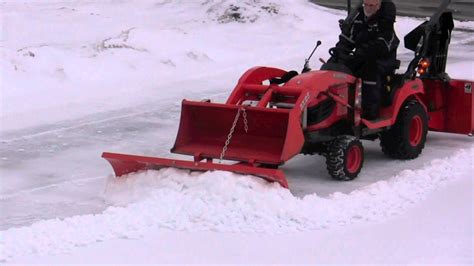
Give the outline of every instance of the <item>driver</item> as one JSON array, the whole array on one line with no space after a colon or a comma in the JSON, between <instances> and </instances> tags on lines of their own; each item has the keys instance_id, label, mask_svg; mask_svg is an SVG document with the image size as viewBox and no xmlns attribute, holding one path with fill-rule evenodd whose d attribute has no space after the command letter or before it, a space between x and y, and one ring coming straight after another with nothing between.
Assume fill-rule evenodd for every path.
<instances>
[{"instance_id":1,"label":"driver","mask_svg":"<svg viewBox=\"0 0 474 266\"><path fill-rule=\"evenodd\" d=\"M383 78L390 72L396 68L396 52L399 42L394 30L394 25L396 14L396 8L394 4L391 0L363 0L363 4L355 12L355 14L341 23L341 32L338 42L332 50L332 61L343 60L346 66L350 68L354 75L362 79L362 117L369 120L372 120L378 117L380 108Z\"/></svg>"}]
</instances>

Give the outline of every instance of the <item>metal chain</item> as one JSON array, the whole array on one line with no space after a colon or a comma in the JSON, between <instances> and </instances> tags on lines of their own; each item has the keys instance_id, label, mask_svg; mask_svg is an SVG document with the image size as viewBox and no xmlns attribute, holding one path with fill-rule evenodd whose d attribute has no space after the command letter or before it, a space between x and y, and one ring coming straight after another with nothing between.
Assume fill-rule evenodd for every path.
<instances>
[{"instance_id":1,"label":"metal chain","mask_svg":"<svg viewBox=\"0 0 474 266\"><path fill-rule=\"evenodd\" d=\"M245 109L243 108L242 108L244 123L244 128L246 133L248 133L248 127L247 114Z\"/></svg>"},{"instance_id":2,"label":"metal chain","mask_svg":"<svg viewBox=\"0 0 474 266\"><path fill-rule=\"evenodd\" d=\"M246 110L242 107L243 108L239 108L235 117L233 123L226 140L221 153L220 156L220 160L219 162L221 163L229 145L237 124L240 114L241 110L243 112L244 122L244 127L246 134L248 131L248 124Z\"/></svg>"}]
</instances>

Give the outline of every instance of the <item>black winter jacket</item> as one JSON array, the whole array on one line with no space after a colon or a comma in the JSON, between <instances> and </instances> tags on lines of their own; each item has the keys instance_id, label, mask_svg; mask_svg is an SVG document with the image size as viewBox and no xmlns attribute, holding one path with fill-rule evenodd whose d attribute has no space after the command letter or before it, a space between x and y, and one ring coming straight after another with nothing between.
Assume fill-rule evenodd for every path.
<instances>
[{"instance_id":1,"label":"black winter jacket","mask_svg":"<svg viewBox=\"0 0 474 266\"><path fill-rule=\"evenodd\" d=\"M357 9L357 13L349 25L345 27L341 27L342 32L339 37L339 41L336 45L337 48L343 48L354 52L355 57L360 57L359 59L367 60L374 59L384 65L393 63L396 59L396 51L400 42L394 30L394 24L396 16L396 7L392 1L387 0L381 2L381 8L371 17L367 19L364 14L362 5Z\"/></svg>"}]
</instances>

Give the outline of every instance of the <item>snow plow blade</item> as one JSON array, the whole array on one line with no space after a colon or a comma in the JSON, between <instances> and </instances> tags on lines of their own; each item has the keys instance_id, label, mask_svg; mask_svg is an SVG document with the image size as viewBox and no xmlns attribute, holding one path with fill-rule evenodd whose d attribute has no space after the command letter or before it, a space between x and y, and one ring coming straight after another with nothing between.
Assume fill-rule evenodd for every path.
<instances>
[{"instance_id":1,"label":"snow plow blade","mask_svg":"<svg viewBox=\"0 0 474 266\"><path fill-rule=\"evenodd\" d=\"M234 172L241 174L254 175L262 178L270 182L278 182L283 188L288 188L288 184L283 171L276 169L271 169L252 166L241 163L231 165L227 164L219 164L208 161L199 162L173 159L141 156L105 152L101 155L111 164L116 176L121 176L126 174L143 170L158 170L164 168L170 167L195 171L204 171L217 170Z\"/></svg>"}]
</instances>

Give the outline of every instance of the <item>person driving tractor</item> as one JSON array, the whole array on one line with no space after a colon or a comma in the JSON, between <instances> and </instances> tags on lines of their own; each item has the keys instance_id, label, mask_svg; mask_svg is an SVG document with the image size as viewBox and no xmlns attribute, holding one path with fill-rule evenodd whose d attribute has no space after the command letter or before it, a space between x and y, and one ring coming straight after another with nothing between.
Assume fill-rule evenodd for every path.
<instances>
[{"instance_id":1,"label":"person driving tractor","mask_svg":"<svg viewBox=\"0 0 474 266\"><path fill-rule=\"evenodd\" d=\"M356 10L345 20L340 21L341 34L339 36L339 40L335 46L330 49L331 57L330 61L336 62L340 60L352 71L354 75L362 79L362 117L369 120L372 120L378 117L381 101L382 88L385 76L396 68L397 61L396 58L397 48L400 42L394 30L394 25L396 14L396 8L393 2L389 0L363 0L363 4Z\"/></svg>"}]
</instances>

